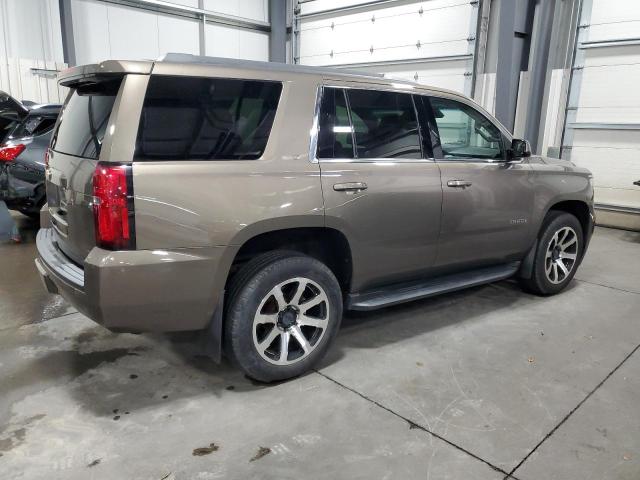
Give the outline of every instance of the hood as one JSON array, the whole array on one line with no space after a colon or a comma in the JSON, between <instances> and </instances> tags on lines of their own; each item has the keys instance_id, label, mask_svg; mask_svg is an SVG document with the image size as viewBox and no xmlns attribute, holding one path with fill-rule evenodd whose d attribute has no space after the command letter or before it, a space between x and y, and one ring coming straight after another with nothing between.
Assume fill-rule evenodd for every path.
<instances>
[{"instance_id":1,"label":"hood","mask_svg":"<svg viewBox=\"0 0 640 480\"><path fill-rule=\"evenodd\" d=\"M0 91L0 144L4 142L5 138L11 131L17 122L18 122L25 118L29 112L29 110L24 104L5 92Z\"/></svg>"}]
</instances>

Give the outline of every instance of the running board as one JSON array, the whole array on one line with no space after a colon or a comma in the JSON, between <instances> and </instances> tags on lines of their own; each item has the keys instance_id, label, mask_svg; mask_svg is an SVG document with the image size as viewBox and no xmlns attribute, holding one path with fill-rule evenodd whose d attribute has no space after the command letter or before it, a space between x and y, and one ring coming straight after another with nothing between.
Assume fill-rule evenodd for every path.
<instances>
[{"instance_id":1,"label":"running board","mask_svg":"<svg viewBox=\"0 0 640 480\"><path fill-rule=\"evenodd\" d=\"M367 311L425 298L440 294L502 280L513 276L519 269L520 261L507 264L483 268L429 279L411 283L398 284L358 294L349 294L346 300L346 309L353 310Z\"/></svg>"}]
</instances>

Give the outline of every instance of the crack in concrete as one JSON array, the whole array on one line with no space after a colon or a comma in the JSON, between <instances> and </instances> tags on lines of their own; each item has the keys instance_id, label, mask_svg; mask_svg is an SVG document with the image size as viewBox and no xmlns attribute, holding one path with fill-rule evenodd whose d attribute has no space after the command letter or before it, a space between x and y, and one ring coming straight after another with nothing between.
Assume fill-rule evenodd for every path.
<instances>
[{"instance_id":1,"label":"crack in concrete","mask_svg":"<svg viewBox=\"0 0 640 480\"><path fill-rule=\"evenodd\" d=\"M402 420L408 424L410 429L419 429L440 440L471 457L483 463L495 471L505 475L504 479L520 480L510 473L475 454L440 435L398 413L386 406L372 399L352 388L315 369L314 372L337 385L359 396L365 400L371 403Z\"/></svg>"},{"instance_id":2,"label":"crack in concrete","mask_svg":"<svg viewBox=\"0 0 640 480\"><path fill-rule=\"evenodd\" d=\"M5 331L18 329L26 326L33 325L40 325L50 321L59 319L61 318L80 313L77 311L71 311L73 312L68 312L58 316L46 319L40 321L36 321L24 324L11 326L2 328L0 328L0 332L5 332Z\"/></svg>"},{"instance_id":3,"label":"crack in concrete","mask_svg":"<svg viewBox=\"0 0 640 480\"><path fill-rule=\"evenodd\" d=\"M640 292L637 292L616 287L600 283L593 282L586 280L579 279L574 277L574 281L575 280L579 282L610 289L616 290L621 292L633 294L638 295L640 295Z\"/></svg>"},{"instance_id":4,"label":"crack in concrete","mask_svg":"<svg viewBox=\"0 0 640 480\"><path fill-rule=\"evenodd\" d=\"M550 431L545 436L509 473L505 476L503 480L507 480L511 478L517 478L512 475L539 449L542 444L552 436L576 411L619 369L640 347L639 343L630 353L626 355L624 359L607 374L604 379L599 382L565 417Z\"/></svg>"}]
</instances>

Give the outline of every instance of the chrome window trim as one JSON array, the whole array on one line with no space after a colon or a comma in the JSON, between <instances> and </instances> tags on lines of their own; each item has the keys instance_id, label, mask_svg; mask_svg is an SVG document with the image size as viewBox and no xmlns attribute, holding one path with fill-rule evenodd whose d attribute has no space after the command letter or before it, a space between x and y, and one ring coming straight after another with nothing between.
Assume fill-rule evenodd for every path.
<instances>
[{"instance_id":1,"label":"chrome window trim","mask_svg":"<svg viewBox=\"0 0 640 480\"><path fill-rule=\"evenodd\" d=\"M349 89L371 90L378 91L386 91L411 95L412 97L412 103L414 102L413 95L418 94L411 89L400 89L389 86L389 88L380 88L378 86L385 87L385 85L377 84L371 88L366 88L362 86L353 86L337 85L332 83L324 84L318 86L316 94L316 103L314 111L314 115L310 138L309 159L311 163L409 163L435 163L436 159L432 157L417 159L402 158L398 159L390 158L368 158L364 159L358 158L345 158L319 159L317 156L317 146L319 130L319 116L324 88L331 88L344 90ZM347 110L351 116L350 107ZM355 137L353 143L355 149ZM353 131L351 135L356 135ZM423 93L422 95L428 96Z\"/></svg>"},{"instance_id":2,"label":"chrome window trim","mask_svg":"<svg viewBox=\"0 0 640 480\"><path fill-rule=\"evenodd\" d=\"M386 158L370 158L362 159L336 158L331 159L319 159L319 163L392 163L396 164L403 163L435 163L435 159L431 158L418 159L400 158L402 159Z\"/></svg>"},{"instance_id":3,"label":"chrome window trim","mask_svg":"<svg viewBox=\"0 0 640 480\"><path fill-rule=\"evenodd\" d=\"M316 93L316 101L314 109L314 114L312 126L310 133L309 157L309 162L314 163L319 163L319 159L317 157L317 146L319 131L319 116L323 93L324 87L323 85L318 85Z\"/></svg>"}]
</instances>

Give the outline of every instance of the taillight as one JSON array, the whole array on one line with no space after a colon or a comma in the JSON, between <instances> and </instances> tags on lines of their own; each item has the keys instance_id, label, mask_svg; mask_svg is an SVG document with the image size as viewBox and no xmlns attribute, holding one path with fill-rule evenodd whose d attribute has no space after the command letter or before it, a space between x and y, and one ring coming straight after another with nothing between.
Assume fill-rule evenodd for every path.
<instances>
[{"instance_id":1,"label":"taillight","mask_svg":"<svg viewBox=\"0 0 640 480\"><path fill-rule=\"evenodd\" d=\"M124 249L135 249L135 232L132 175L131 165L99 162L93 176L93 207L95 226L96 245L100 247L111 250Z\"/></svg>"},{"instance_id":2,"label":"taillight","mask_svg":"<svg viewBox=\"0 0 640 480\"><path fill-rule=\"evenodd\" d=\"M16 144L10 145L0 147L0 161L9 162L15 160L26 148L24 144Z\"/></svg>"}]
</instances>

